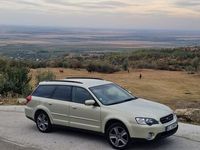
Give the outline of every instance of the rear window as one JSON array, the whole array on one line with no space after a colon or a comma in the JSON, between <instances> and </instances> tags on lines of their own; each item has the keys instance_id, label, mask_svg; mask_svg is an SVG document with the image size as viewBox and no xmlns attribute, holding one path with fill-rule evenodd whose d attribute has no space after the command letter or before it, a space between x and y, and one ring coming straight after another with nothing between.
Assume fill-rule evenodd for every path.
<instances>
[{"instance_id":1,"label":"rear window","mask_svg":"<svg viewBox=\"0 0 200 150\"><path fill-rule=\"evenodd\" d=\"M51 85L40 85L33 93L32 95L35 96L41 97L50 98L54 91L56 87L57 86Z\"/></svg>"}]
</instances>

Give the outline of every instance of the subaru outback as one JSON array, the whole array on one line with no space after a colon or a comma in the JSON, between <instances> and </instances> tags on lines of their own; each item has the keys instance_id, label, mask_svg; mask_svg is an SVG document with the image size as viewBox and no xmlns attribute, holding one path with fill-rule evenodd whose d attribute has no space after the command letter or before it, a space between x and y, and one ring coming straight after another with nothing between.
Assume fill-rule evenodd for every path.
<instances>
[{"instance_id":1,"label":"subaru outback","mask_svg":"<svg viewBox=\"0 0 200 150\"><path fill-rule=\"evenodd\" d=\"M45 81L41 82L31 95L27 97L27 104L25 108L25 115L36 123L38 130L42 132L50 132L54 125L58 125L99 132L105 134L106 138L113 148L118 149L124 149L128 147L132 139L142 139L151 140L158 139L172 135L177 131L178 127L177 118L173 111L167 106L140 98L136 97L128 91L116 84L99 78L71 77L63 80Z\"/></svg>"}]
</instances>

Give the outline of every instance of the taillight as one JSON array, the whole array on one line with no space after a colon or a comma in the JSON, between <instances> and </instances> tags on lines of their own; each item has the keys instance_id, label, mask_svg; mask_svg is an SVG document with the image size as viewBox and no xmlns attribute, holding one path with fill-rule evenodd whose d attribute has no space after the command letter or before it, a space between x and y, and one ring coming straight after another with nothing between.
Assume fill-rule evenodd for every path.
<instances>
[{"instance_id":1,"label":"taillight","mask_svg":"<svg viewBox=\"0 0 200 150\"><path fill-rule=\"evenodd\" d=\"M26 103L26 104L30 102L32 100L32 96L30 95L26 97L27 102Z\"/></svg>"}]
</instances>

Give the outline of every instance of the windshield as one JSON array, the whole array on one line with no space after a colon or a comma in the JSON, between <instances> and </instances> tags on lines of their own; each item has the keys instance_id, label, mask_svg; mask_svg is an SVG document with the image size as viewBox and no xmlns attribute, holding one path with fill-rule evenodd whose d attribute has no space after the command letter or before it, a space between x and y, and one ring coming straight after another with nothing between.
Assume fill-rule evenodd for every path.
<instances>
[{"instance_id":1,"label":"windshield","mask_svg":"<svg viewBox=\"0 0 200 150\"><path fill-rule=\"evenodd\" d=\"M129 101L137 98L135 97L119 86L115 84L104 84L106 85L102 85L89 88L92 92L98 99L102 104L106 105L110 105L120 103L127 101Z\"/></svg>"}]
</instances>

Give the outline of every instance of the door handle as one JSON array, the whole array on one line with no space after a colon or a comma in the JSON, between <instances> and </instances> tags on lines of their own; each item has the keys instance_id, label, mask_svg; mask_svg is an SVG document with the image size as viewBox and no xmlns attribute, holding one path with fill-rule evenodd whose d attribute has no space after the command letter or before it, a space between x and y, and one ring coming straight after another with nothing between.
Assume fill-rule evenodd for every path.
<instances>
[{"instance_id":1,"label":"door handle","mask_svg":"<svg viewBox=\"0 0 200 150\"><path fill-rule=\"evenodd\" d=\"M77 107L72 106L72 109L77 109Z\"/></svg>"},{"instance_id":2,"label":"door handle","mask_svg":"<svg viewBox=\"0 0 200 150\"><path fill-rule=\"evenodd\" d=\"M48 105L52 105L52 103L48 103Z\"/></svg>"}]
</instances>

